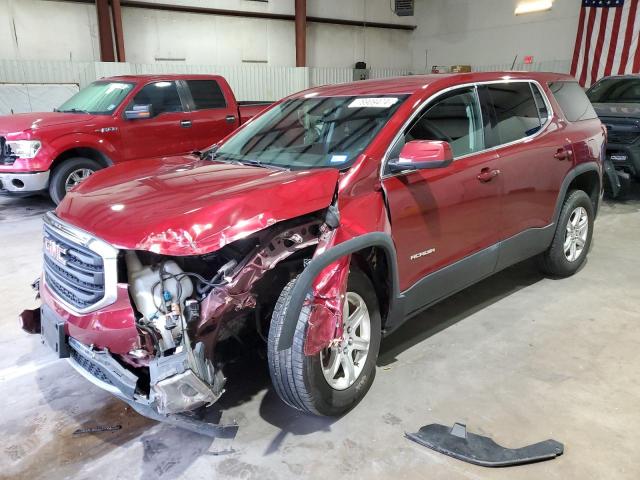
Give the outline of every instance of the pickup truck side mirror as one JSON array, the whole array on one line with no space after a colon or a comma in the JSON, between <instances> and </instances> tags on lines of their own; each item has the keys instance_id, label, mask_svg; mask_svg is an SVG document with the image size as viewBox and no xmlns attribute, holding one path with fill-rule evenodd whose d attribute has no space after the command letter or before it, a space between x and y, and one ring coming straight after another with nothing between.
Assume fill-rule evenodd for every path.
<instances>
[{"instance_id":1,"label":"pickup truck side mirror","mask_svg":"<svg viewBox=\"0 0 640 480\"><path fill-rule=\"evenodd\" d=\"M150 104L134 104L130 110L125 110L125 118L128 120L151 118L153 115L153 106Z\"/></svg>"},{"instance_id":2,"label":"pickup truck side mirror","mask_svg":"<svg viewBox=\"0 0 640 480\"><path fill-rule=\"evenodd\" d=\"M400 153L399 158L391 160L388 164L389 170L395 173L404 171L441 168L449 165L453 160L453 154L450 143L444 141L428 140L414 140L405 144Z\"/></svg>"}]
</instances>

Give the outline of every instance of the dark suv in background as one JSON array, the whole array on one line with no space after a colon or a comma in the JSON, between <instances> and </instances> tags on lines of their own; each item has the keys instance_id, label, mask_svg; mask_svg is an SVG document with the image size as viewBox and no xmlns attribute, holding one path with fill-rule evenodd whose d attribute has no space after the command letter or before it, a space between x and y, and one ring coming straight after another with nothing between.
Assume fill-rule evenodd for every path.
<instances>
[{"instance_id":1,"label":"dark suv in background","mask_svg":"<svg viewBox=\"0 0 640 480\"><path fill-rule=\"evenodd\" d=\"M598 115L608 131L608 142L606 148L605 167L608 171L609 186L612 196L617 196L625 191L631 178L640 179L640 75L626 75L603 78L591 87L587 93Z\"/></svg>"}]
</instances>

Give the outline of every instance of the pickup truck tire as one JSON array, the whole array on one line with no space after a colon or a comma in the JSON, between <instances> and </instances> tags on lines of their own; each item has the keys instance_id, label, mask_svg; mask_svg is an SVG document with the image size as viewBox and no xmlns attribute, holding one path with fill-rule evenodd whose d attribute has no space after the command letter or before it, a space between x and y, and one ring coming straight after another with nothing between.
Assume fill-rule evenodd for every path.
<instances>
[{"instance_id":1,"label":"pickup truck tire","mask_svg":"<svg viewBox=\"0 0 640 480\"><path fill-rule=\"evenodd\" d=\"M75 157L65 160L54 168L50 179L49 188L49 192L50 196L56 205L60 203L66 194L68 186L70 188L74 186L96 171L102 168L98 162L87 158L79 157Z\"/></svg>"},{"instance_id":2,"label":"pickup truck tire","mask_svg":"<svg viewBox=\"0 0 640 480\"><path fill-rule=\"evenodd\" d=\"M582 265L586 259L590 247L593 232L594 212L594 206L589 196L583 190L573 190L568 193L559 216L554 237L549 249L539 256L539 265L542 271L548 275L556 277L566 277L575 273Z\"/></svg>"},{"instance_id":3,"label":"pickup truck tire","mask_svg":"<svg viewBox=\"0 0 640 480\"><path fill-rule=\"evenodd\" d=\"M347 296L350 308L354 307L353 314L346 319L347 325L350 318L360 318L354 309L364 304L366 309L360 311L368 315L368 320L363 320L348 333L345 327L345 339L340 347L336 346L324 350L320 354L305 356L304 345L310 312L310 306L303 307L296 328L292 346L285 351L278 351L277 348L292 289L297 279L291 280L282 291L273 312L268 339L268 359L270 374L275 390L283 401L293 408L312 414L326 416L339 416L354 407L365 395L373 382L377 357L381 340L381 318L374 287L368 277L360 271L352 268L348 277ZM366 354L355 347L361 336L368 337L368 348ZM336 380L328 373L331 360L340 364L335 375ZM356 366L349 377L344 367L350 358ZM331 380L336 388L329 385Z\"/></svg>"}]
</instances>

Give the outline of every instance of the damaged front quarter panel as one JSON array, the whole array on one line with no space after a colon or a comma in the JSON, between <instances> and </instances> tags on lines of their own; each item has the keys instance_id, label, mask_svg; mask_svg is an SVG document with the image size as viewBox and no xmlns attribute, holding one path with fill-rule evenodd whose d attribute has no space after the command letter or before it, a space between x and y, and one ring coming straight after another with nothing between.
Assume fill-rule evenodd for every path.
<instances>
[{"instance_id":1,"label":"damaged front quarter panel","mask_svg":"<svg viewBox=\"0 0 640 480\"><path fill-rule=\"evenodd\" d=\"M267 235L262 234L257 247L230 272L226 275L225 282L219 286L215 286L207 296L201 301L201 319L197 327L197 337L203 340L209 350L214 346L225 323L224 319L228 314L256 306L256 294L253 287L264 277L264 275L282 261L299 251L312 247L318 243L320 219L314 219L293 227L276 228Z\"/></svg>"}]
</instances>

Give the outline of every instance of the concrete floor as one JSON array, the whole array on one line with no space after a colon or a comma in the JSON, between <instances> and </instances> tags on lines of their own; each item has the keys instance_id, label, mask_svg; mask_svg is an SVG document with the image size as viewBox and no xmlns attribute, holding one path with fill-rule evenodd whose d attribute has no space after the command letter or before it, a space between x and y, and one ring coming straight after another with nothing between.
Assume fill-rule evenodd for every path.
<instances>
[{"instance_id":1,"label":"concrete floor","mask_svg":"<svg viewBox=\"0 0 640 480\"><path fill-rule=\"evenodd\" d=\"M270 479L274 478L559 479L639 479L640 437L640 310L640 188L625 202L605 204L597 221L593 247L587 264L575 277L549 281L538 274L530 261L511 268L455 296L414 319L384 341L374 384L361 405L341 419L331 420L308 417L285 407L270 387L265 362L253 354L237 366L221 404L223 421L237 420L241 428L233 444L236 453L215 456L216 441L140 417L122 403L87 382L40 344L38 337L25 334L17 328L16 316L21 309L36 306L29 284L40 272L41 214L53 206L42 199L0 199L0 298L4 300L0 322L0 433L0 478L190 478ZM492 436L499 443L513 448L553 437L565 444L565 454L553 461L501 470L484 469L442 456L403 438L403 433L432 422L448 424L466 422L470 431ZM78 427L121 424L119 432L71 436Z\"/></svg>"}]
</instances>

